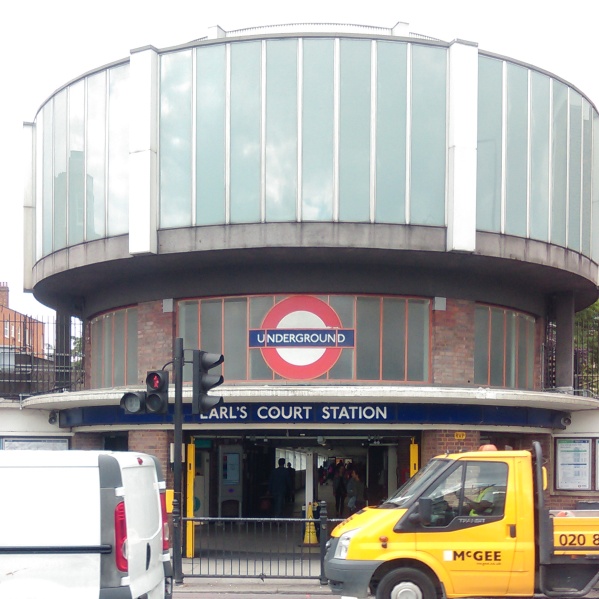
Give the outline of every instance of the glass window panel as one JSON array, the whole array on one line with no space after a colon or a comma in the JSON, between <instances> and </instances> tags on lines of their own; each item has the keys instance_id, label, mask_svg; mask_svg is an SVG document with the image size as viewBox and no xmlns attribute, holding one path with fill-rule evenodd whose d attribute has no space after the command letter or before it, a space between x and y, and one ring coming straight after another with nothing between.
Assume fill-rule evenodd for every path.
<instances>
[{"instance_id":1,"label":"glass window panel","mask_svg":"<svg viewBox=\"0 0 599 599\"><path fill-rule=\"evenodd\" d=\"M376 118L376 193L375 222L405 223L406 155L407 65L407 45L403 43L377 42L377 95Z\"/></svg>"},{"instance_id":2,"label":"glass window panel","mask_svg":"<svg viewBox=\"0 0 599 599\"><path fill-rule=\"evenodd\" d=\"M370 168L371 76L370 41L340 40L340 103L339 160L339 217L341 221L368 221L370 217Z\"/></svg>"},{"instance_id":3,"label":"glass window panel","mask_svg":"<svg viewBox=\"0 0 599 599\"><path fill-rule=\"evenodd\" d=\"M102 387L112 387L112 373L113 363L112 361L113 349L112 345L113 341L112 328L113 330L113 319L111 315L104 318L102 330L103 334L102 344L103 348L103 368Z\"/></svg>"},{"instance_id":4,"label":"glass window panel","mask_svg":"<svg viewBox=\"0 0 599 599\"><path fill-rule=\"evenodd\" d=\"M567 177L567 153L568 141L567 137L568 105L568 91L565 85L553 79L553 94L552 127L553 131L552 144L552 200L551 243L566 246L566 221Z\"/></svg>"},{"instance_id":5,"label":"glass window panel","mask_svg":"<svg viewBox=\"0 0 599 599\"><path fill-rule=\"evenodd\" d=\"M222 300L203 300L200 305L200 348L211 353L222 353L222 333L223 329L222 312ZM212 371L216 374L220 374L223 368L220 366Z\"/></svg>"},{"instance_id":6,"label":"glass window panel","mask_svg":"<svg viewBox=\"0 0 599 599\"><path fill-rule=\"evenodd\" d=\"M342 323L343 327L352 328L354 324L355 296L331 296L328 300L330 305L338 315Z\"/></svg>"},{"instance_id":7,"label":"glass window panel","mask_svg":"<svg viewBox=\"0 0 599 599\"><path fill-rule=\"evenodd\" d=\"M198 325L198 301L185 301L178 304L178 321L179 335L183 340L183 347L191 350L200 348L198 336L199 332ZM191 355L186 356L186 362L183 367L183 379L186 381L191 381L193 377L193 366L191 362L192 358L191 352L187 353Z\"/></svg>"},{"instance_id":8,"label":"glass window panel","mask_svg":"<svg viewBox=\"0 0 599 599\"><path fill-rule=\"evenodd\" d=\"M275 40L266 42L266 148L265 183L266 221L296 221L297 209L298 159L297 110L297 40Z\"/></svg>"},{"instance_id":9,"label":"glass window panel","mask_svg":"<svg viewBox=\"0 0 599 599\"><path fill-rule=\"evenodd\" d=\"M260 350L252 350L250 353L250 380L273 380L273 372L267 365Z\"/></svg>"},{"instance_id":10,"label":"glass window panel","mask_svg":"<svg viewBox=\"0 0 599 599\"><path fill-rule=\"evenodd\" d=\"M274 304L274 299L271 295L266 297L252 297L250 300L250 328L260 328L267 313L272 307Z\"/></svg>"},{"instance_id":11,"label":"glass window panel","mask_svg":"<svg viewBox=\"0 0 599 599\"><path fill-rule=\"evenodd\" d=\"M506 202L505 233L523 237L527 237L527 216L528 138L528 69L509 63L507 63L507 120L506 143Z\"/></svg>"},{"instance_id":12,"label":"glass window panel","mask_svg":"<svg viewBox=\"0 0 599 599\"><path fill-rule=\"evenodd\" d=\"M111 69L109 73L108 124L108 198L107 202L108 212L108 235L113 236L127 233L128 229L129 133L129 108L128 77L129 70L128 65Z\"/></svg>"},{"instance_id":13,"label":"glass window panel","mask_svg":"<svg viewBox=\"0 0 599 599\"><path fill-rule=\"evenodd\" d=\"M191 206L192 190L192 56L191 50L161 55L160 66L161 86L160 97L160 228L191 226L192 210Z\"/></svg>"},{"instance_id":14,"label":"glass window panel","mask_svg":"<svg viewBox=\"0 0 599 599\"><path fill-rule=\"evenodd\" d=\"M408 345L407 368L407 380L412 381L424 381L428 380L429 345L429 302L420 300L408 300Z\"/></svg>"},{"instance_id":15,"label":"glass window panel","mask_svg":"<svg viewBox=\"0 0 599 599\"><path fill-rule=\"evenodd\" d=\"M489 380L489 317L490 313L488 308L484 307L476 307L475 312L475 369L474 380L475 384L487 385Z\"/></svg>"},{"instance_id":16,"label":"glass window panel","mask_svg":"<svg viewBox=\"0 0 599 599\"><path fill-rule=\"evenodd\" d=\"M92 388L97 388L102 387L102 364L103 360L102 343L103 338L102 323L102 319L98 319L92 322L91 330L92 346L91 382Z\"/></svg>"},{"instance_id":17,"label":"glass window panel","mask_svg":"<svg viewBox=\"0 0 599 599\"><path fill-rule=\"evenodd\" d=\"M224 303L224 343L223 352L226 357L226 375L228 380L247 380L247 360L248 342L246 337L248 329L247 316L247 298L237 298L235 299L227 299Z\"/></svg>"},{"instance_id":18,"label":"glass window panel","mask_svg":"<svg viewBox=\"0 0 599 599\"><path fill-rule=\"evenodd\" d=\"M137 358L138 354L138 345L137 341L138 337L138 320L137 315L138 313L136 308L127 309L127 334L126 338L127 352L127 384L135 384L138 378L138 362Z\"/></svg>"},{"instance_id":19,"label":"glass window panel","mask_svg":"<svg viewBox=\"0 0 599 599\"><path fill-rule=\"evenodd\" d=\"M592 167L592 110L590 104L584 99L582 108L583 128L582 185L582 231L581 250L585 256L591 256L591 237L592 223L591 200L591 193L592 185L591 181Z\"/></svg>"},{"instance_id":20,"label":"glass window panel","mask_svg":"<svg viewBox=\"0 0 599 599\"><path fill-rule=\"evenodd\" d=\"M105 236L106 226L105 220L106 216L105 189L106 163L106 73L102 72L87 79L87 120L86 183L86 240L92 240L101 238Z\"/></svg>"},{"instance_id":21,"label":"glass window panel","mask_svg":"<svg viewBox=\"0 0 599 599\"><path fill-rule=\"evenodd\" d=\"M68 166L69 179L68 192L68 245L80 244L84 239L84 209L85 183L84 128L84 80L70 86L69 91L69 133Z\"/></svg>"},{"instance_id":22,"label":"glass window panel","mask_svg":"<svg viewBox=\"0 0 599 599\"><path fill-rule=\"evenodd\" d=\"M113 386L121 386L125 384L125 310L122 310L115 313L113 318L114 326L113 362L114 366L113 373Z\"/></svg>"},{"instance_id":23,"label":"glass window panel","mask_svg":"<svg viewBox=\"0 0 599 599\"><path fill-rule=\"evenodd\" d=\"M505 365L505 386L510 387L516 387L516 360L517 356L516 347L516 341L517 337L516 328L516 315L512 312L507 312L505 316L506 322Z\"/></svg>"},{"instance_id":24,"label":"glass window panel","mask_svg":"<svg viewBox=\"0 0 599 599\"><path fill-rule=\"evenodd\" d=\"M303 40L302 141L302 221L332 221L333 209L333 172L334 146L333 142L334 124L334 42L330 40Z\"/></svg>"},{"instance_id":25,"label":"glass window panel","mask_svg":"<svg viewBox=\"0 0 599 599\"><path fill-rule=\"evenodd\" d=\"M261 42L246 42L231 45L231 85L230 178L230 218L232 223L259 222L261 218L260 200L261 196Z\"/></svg>"},{"instance_id":26,"label":"glass window panel","mask_svg":"<svg viewBox=\"0 0 599 599\"><path fill-rule=\"evenodd\" d=\"M447 66L446 49L413 44L412 57L411 136L410 205L410 222L414 224L441 226L445 224L446 120L446 74Z\"/></svg>"},{"instance_id":27,"label":"glass window panel","mask_svg":"<svg viewBox=\"0 0 599 599\"><path fill-rule=\"evenodd\" d=\"M338 360L333 367L329 370L328 377L331 380L354 380L354 349L343 349Z\"/></svg>"},{"instance_id":28,"label":"glass window panel","mask_svg":"<svg viewBox=\"0 0 599 599\"><path fill-rule=\"evenodd\" d=\"M505 345L504 324L504 314L503 310L491 309L491 345L490 368L490 385L495 386L504 386L504 349Z\"/></svg>"},{"instance_id":29,"label":"glass window panel","mask_svg":"<svg viewBox=\"0 0 599 599\"><path fill-rule=\"evenodd\" d=\"M523 389L528 388L528 384L527 377L528 373L527 362L528 354L527 350L528 342L528 321L524 316L519 316L518 321L518 375L517 388Z\"/></svg>"},{"instance_id":30,"label":"glass window panel","mask_svg":"<svg viewBox=\"0 0 599 599\"><path fill-rule=\"evenodd\" d=\"M532 389L534 388L534 371L535 339L535 321L531 318L527 318L528 333L527 336L527 388Z\"/></svg>"},{"instance_id":31,"label":"glass window panel","mask_svg":"<svg viewBox=\"0 0 599 599\"><path fill-rule=\"evenodd\" d=\"M380 314L380 302L379 298L372 298L358 297L356 307L356 378L360 380L380 380L380 331L381 327Z\"/></svg>"},{"instance_id":32,"label":"glass window panel","mask_svg":"<svg viewBox=\"0 0 599 599\"><path fill-rule=\"evenodd\" d=\"M500 232L501 220L502 158L503 62L495 59L479 56L478 83L478 129L477 152L477 229L496 232Z\"/></svg>"},{"instance_id":33,"label":"glass window panel","mask_svg":"<svg viewBox=\"0 0 599 599\"><path fill-rule=\"evenodd\" d=\"M548 77L532 70L531 75L531 108L530 112L531 126L530 220L530 237L544 241L549 241L549 209L550 199L549 176L549 162L550 158L549 147L550 112L550 81Z\"/></svg>"},{"instance_id":34,"label":"glass window panel","mask_svg":"<svg viewBox=\"0 0 599 599\"><path fill-rule=\"evenodd\" d=\"M47 255L53 252L53 189L54 185L53 162L53 119L52 102L48 102L43 109L43 162L42 166L43 172L42 195L42 225L43 231L42 235L43 255Z\"/></svg>"},{"instance_id":35,"label":"glass window panel","mask_svg":"<svg viewBox=\"0 0 599 599\"><path fill-rule=\"evenodd\" d=\"M67 233L67 112L67 91L63 90L54 97L54 127L53 131L54 147L54 225L54 251L66 247Z\"/></svg>"},{"instance_id":36,"label":"glass window panel","mask_svg":"<svg viewBox=\"0 0 599 599\"><path fill-rule=\"evenodd\" d=\"M226 80L226 45L219 45L197 48L197 98L196 103L197 123L196 192L196 224L203 225L221 224L225 222L225 165L226 155L225 132Z\"/></svg>"},{"instance_id":37,"label":"glass window panel","mask_svg":"<svg viewBox=\"0 0 599 599\"><path fill-rule=\"evenodd\" d=\"M581 207L582 137L582 99L580 95L570 90L570 132L569 155L569 170L568 174L569 182L568 205L568 247L576 251L580 251L580 225Z\"/></svg>"},{"instance_id":38,"label":"glass window panel","mask_svg":"<svg viewBox=\"0 0 599 599\"><path fill-rule=\"evenodd\" d=\"M382 354L383 358L382 371L382 379L401 381L406 380L406 362L405 355L406 333L405 329L406 311L406 301L402 299L386 298L383 301L383 341Z\"/></svg>"}]
</instances>

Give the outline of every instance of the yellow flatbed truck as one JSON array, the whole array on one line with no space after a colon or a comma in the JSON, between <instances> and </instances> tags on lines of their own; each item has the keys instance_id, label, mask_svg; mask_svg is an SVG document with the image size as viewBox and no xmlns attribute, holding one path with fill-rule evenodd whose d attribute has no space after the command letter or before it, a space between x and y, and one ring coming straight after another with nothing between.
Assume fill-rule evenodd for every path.
<instances>
[{"instance_id":1,"label":"yellow flatbed truck","mask_svg":"<svg viewBox=\"0 0 599 599\"><path fill-rule=\"evenodd\" d=\"M599 510L547 510L543 502L547 480L540 444L534 441L532 451L483 451L452 454L436 457L380 506L364 508L337 526L331 533L324 565L330 588L334 594L362 598L375 595L377 599L427 599L469 597L531 597L536 593L562 598L586 596L599 581Z\"/></svg>"}]
</instances>

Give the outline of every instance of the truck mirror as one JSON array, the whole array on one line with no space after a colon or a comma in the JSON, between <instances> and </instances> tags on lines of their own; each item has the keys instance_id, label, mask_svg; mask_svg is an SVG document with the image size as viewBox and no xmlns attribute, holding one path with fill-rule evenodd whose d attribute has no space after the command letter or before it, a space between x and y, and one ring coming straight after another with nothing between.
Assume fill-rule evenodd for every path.
<instances>
[{"instance_id":1,"label":"truck mirror","mask_svg":"<svg viewBox=\"0 0 599 599\"><path fill-rule=\"evenodd\" d=\"M543 490L547 490L548 486L548 481L547 470L545 466L542 466L542 472L543 486Z\"/></svg>"},{"instance_id":2,"label":"truck mirror","mask_svg":"<svg viewBox=\"0 0 599 599\"><path fill-rule=\"evenodd\" d=\"M432 518L432 499L430 498L420 497L418 505L419 508L418 513L420 518L420 522L425 526L430 525Z\"/></svg>"}]
</instances>

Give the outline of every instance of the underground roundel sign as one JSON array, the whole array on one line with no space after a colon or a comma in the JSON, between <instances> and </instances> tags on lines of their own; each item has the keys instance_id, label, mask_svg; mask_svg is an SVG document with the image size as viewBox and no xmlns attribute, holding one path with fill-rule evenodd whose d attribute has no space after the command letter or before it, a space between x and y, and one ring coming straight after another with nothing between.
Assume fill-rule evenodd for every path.
<instances>
[{"instance_id":1,"label":"underground roundel sign","mask_svg":"<svg viewBox=\"0 0 599 599\"><path fill-rule=\"evenodd\" d=\"M266 315L260 329L249 330L249 348L260 348L266 362L271 369L284 378L293 379L310 379L318 377L327 372L337 361L343 348L354 347L354 329L343 329L338 315L329 304L313 296L292 296L275 304Z\"/></svg>"}]
</instances>

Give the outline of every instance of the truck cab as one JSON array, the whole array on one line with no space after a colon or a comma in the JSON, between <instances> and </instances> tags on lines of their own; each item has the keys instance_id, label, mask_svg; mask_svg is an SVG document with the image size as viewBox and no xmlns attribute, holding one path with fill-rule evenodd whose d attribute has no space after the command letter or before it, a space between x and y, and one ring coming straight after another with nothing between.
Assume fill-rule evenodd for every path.
<instances>
[{"instance_id":1,"label":"truck cab","mask_svg":"<svg viewBox=\"0 0 599 599\"><path fill-rule=\"evenodd\" d=\"M585 546L567 556L554 545L554 537L564 539L564 532L554 535L554 520L543 504L544 477L540 446L536 444L534 451L484 451L438 456L381 505L358 512L333 530L325 561L325 572L333 593L366 598L371 591L379 599L388 599L402 595L402 599L428 599L476 596L530 596L539 591L549 596L556 591L563 597L585 595L597 580L599 547L585 547L593 538L586 534ZM565 523L571 534L578 534L571 525ZM593 523L584 523L580 517L579 523L592 529ZM572 567L575 553L577 568ZM560 566L561 559L570 565ZM599 518L591 518L596 526Z\"/></svg>"}]
</instances>

